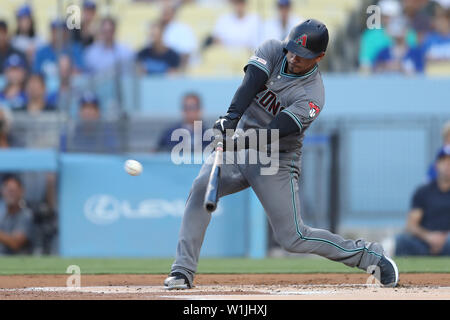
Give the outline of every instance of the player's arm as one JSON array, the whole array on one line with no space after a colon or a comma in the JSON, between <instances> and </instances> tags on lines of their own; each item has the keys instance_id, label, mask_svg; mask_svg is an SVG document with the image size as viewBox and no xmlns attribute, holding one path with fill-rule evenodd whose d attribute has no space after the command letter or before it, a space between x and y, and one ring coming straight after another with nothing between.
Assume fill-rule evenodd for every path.
<instances>
[{"instance_id":1,"label":"player's arm","mask_svg":"<svg viewBox=\"0 0 450 320\"><path fill-rule=\"evenodd\" d=\"M263 89L268 79L268 75L263 71L259 68L250 64L246 66L246 70L244 78L241 84L237 90L233 98L227 113L236 113L242 116L245 111L248 107L256 95L258 93Z\"/></svg>"},{"instance_id":2,"label":"player's arm","mask_svg":"<svg viewBox=\"0 0 450 320\"><path fill-rule=\"evenodd\" d=\"M241 84L235 93L226 115L217 120L213 127L219 130L224 134L227 129L235 129L239 120L254 98L263 88L268 79L268 75L259 68L250 64L245 68L245 75Z\"/></svg>"}]
</instances>

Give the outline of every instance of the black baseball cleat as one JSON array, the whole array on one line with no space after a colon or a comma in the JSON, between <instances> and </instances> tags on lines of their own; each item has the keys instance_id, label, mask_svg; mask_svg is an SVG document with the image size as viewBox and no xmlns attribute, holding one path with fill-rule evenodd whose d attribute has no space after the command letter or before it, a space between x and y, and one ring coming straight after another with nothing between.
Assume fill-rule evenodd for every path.
<instances>
[{"instance_id":1,"label":"black baseball cleat","mask_svg":"<svg viewBox=\"0 0 450 320\"><path fill-rule=\"evenodd\" d=\"M183 289L190 289L191 287L190 283L185 275L179 272L173 272L165 279L164 284L166 290Z\"/></svg>"},{"instance_id":2,"label":"black baseball cleat","mask_svg":"<svg viewBox=\"0 0 450 320\"><path fill-rule=\"evenodd\" d=\"M397 286L399 278L399 275L397 266L395 262L391 259L383 255L379 262L378 261L377 267L379 268L379 272L380 279L378 279L383 286L388 287L393 287ZM377 273L375 270L373 273L375 276Z\"/></svg>"}]
</instances>

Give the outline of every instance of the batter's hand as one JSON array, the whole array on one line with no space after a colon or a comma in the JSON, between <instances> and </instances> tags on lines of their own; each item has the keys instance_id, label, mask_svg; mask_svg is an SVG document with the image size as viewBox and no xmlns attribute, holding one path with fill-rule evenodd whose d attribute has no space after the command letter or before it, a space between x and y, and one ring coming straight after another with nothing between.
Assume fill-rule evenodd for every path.
<instances>
[{"instance_id":1,"label":"batter's hand","mask_svg":"<svg viewBox=\"0 0 450 320\"><path fill-rule=\"evenodd\" d=\"M224 152L227 151L232 151L236 152L241 150L245 148L245 143L246 141L245 136L238 135L236 132L233 136L224 134L218 135L214 137L212 142L213 144L214 150L220 141L221 143L222 141L222 146L221 146Z\"/></svg>"},{"instance_id":2,"label":"batter's hand","mask_svg":"<svg viewBox=\"0 0 450 320\"><path fill-rule=\"evenodd\" d=\"M236 113L228 113L228 114L224 116L219 118L214 124L213 128L218 130L223 134L227 134L226 130L235 130L238 123L240 119L240 115Z\"/></svg>"}]
</instances>

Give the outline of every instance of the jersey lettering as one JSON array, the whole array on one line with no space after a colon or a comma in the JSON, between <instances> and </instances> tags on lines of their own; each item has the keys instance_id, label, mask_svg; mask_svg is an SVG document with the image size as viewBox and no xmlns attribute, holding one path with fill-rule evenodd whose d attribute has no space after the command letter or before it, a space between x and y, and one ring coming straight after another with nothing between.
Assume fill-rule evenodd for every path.
<instances>
[{"instance_id":1,"label":"jersey lettering","mask_svg":"<svg viewBox=\"0 0 450 320\"><path fill-rule=\"evenodd\" d=\"M286 108L282 107L281 106L281 102L277 100L277 97L275 93L270 90L267 89L267 86L264 94L259 98L257 98L257 103L262 107L268 112L271 113L275 116L284 109Z\"/></svg>"},{"instance_id":2,"label":"jersey lettering","mask_svg":"<svg viewBox=\"0 0 450 320\"><path fill-rule=\"evenodd\" d=\"M269 90L260 98L259 102L264 108L268 108L267 107L272 101L276 99L276 95L271 91Z\"/></svg>"}]
</instances>

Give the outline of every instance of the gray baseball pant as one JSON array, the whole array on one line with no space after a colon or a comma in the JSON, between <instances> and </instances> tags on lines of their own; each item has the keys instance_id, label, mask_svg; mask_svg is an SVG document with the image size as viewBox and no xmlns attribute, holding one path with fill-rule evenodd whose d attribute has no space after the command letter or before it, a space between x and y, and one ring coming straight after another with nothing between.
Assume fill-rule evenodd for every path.
<instances>
[{"instance_id":1,"label":"gray baseball pant","mask_svg":"<svg viewBox=\"0 0 450 320\"><path fill-rule=\"evenodd\" d=\"M241 191L251 186L262 204L274 233L275 239L286 251L297 253L311 253L364 270L377 264L383 254L383 248L377 243L366 242L362 239L354 240L347 240L326 230L311 228L303 223L300 214L300 207L298 191L299 165L299 155L295 153L280 153L278 174L272 175L261 175L261 164L227 164L224 159L219 186L219 197L221 197ZM198 176L194 181L187 200L179 236L175 261L172 266L172 272L180 272L186 275L192 285L197 268L200 251L206 230L211 219L211 214L206 211L203 206L204 197L212 164L207 161L202 167ZM229 158L235 156L231 152L227 152L223 155ZM209 161L215 155L211 154Z\"/></svg>"}]
</instances>

